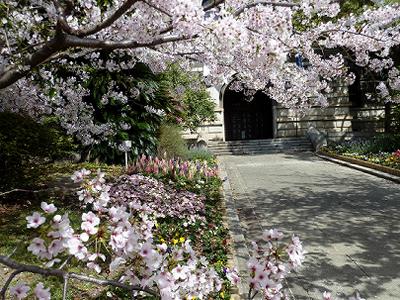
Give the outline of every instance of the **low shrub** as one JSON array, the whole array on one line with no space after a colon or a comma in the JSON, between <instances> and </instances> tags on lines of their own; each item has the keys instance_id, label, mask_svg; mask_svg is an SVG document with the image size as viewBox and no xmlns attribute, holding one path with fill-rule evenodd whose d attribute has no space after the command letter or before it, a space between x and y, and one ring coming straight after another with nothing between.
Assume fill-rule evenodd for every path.
<instances>
[{"instance_id":1,"label":"low shrub","mask_svg":"<svg viewBox=\"0 0 400 300\"><path fill-rule=\"evenodd\" d=\"M188 150L187 159L190 160L194 161L195 160L206 161L211 165L212 165L216 164L215 157L208 149L204 148L193 148Z\"/></svg>"},{"instance_id":2,"label":"low shrub","mask_svg":"<svg viewBox=\"0 0 400 300\"><path fill-rule=\"evenodd\" d=\"M400 134L382 134L376 136L372 138L371 142L368 148L368 152L372 153L387 152L394 152L399 149L400 149Z\"/></svg>"},{"instance_id":3,"label":"low shrub","mask_svg":"<svg viewBox=\"0 0 400 300\"><path fill-rule=\"evenodd\" d=\"M49 119L42 124L38 123L30 117L8 112L0 112L0 175L0 190L17 187L23 187L29 183L30 179L36 175L31 173L34 166L48 162L61 159L70 158L72 152L76 150L77 146L73 143L73 139L63 133L53 120Z\"/></svg>"},{"instance_id":4,"label":"low shrub","mask_svg":"<svg viewBox=\"0 0 400 300\"><path fill-rule=\"evenodd\" d=\"M181 130L178 126L170 124L163 124L160 128L158 140L158 156L162 157L171 158L179 158L186 159L188 154L188 148L186 143L182 137Z\"/></svg>"}]
</instances>

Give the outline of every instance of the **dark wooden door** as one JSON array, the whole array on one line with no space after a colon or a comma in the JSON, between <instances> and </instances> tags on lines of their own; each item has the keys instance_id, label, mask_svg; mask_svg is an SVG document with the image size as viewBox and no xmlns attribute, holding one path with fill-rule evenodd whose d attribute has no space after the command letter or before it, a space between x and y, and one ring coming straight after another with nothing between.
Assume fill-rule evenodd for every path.
<instances>
[{"instance_id":1,"label":"dark wooden door","mask_svg":"<svg viewBox=\"0 0 400 300\"><path fill-rule=\"evenodd\" d=\"M225 132L226 140L243 140L260 139L273 138L272 109L272 100L268 98L264 93L257 92L253 100L249 102L245 100L244 94L226 89L224 100L224 110Z\"/></svg>"}]
</instances>

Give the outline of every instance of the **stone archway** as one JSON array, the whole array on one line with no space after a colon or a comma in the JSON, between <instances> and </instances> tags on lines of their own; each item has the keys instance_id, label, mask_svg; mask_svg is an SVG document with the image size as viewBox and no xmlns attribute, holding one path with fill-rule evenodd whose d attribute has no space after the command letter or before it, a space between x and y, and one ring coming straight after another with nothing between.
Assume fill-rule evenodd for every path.
<instances>
[{"instance_id":1,"label":"stone archway","mask_svg":"<svg viewBox=\"0 0 400 300\"><path fill-rule=\"evenodd\" d=\"M260 91L255 94L253 101L247 101L244 93L231 90L230 91L229 86L225 89L223 96L224 119L225 135L225 141L242 140L267 139L274 137L273 114L273 100Z\"/></svg>"}]
</instances>

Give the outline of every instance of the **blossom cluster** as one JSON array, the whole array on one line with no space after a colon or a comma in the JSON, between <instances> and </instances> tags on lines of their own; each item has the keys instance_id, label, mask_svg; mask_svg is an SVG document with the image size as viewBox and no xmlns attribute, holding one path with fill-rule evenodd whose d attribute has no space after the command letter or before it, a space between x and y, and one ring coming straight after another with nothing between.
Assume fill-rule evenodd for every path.
<instances>
[{"instance_id":1,"label":"blossom cluster","mask_svg":"<svg viewBox=\"0 0 400 300\"><path fill-rule=\"evenodd\" d=\"M54 204L42 202L40 212L36 211L30 216L26 217L28 228L37 229L39 235L32 240L28 248L29 252L43 261L48 268L55 266L62 268L73 259L94 272L119 278L118 282L128 288L135 287L134 297L138 293L151 291L163 299L209 299L210 295L221 290L223 282L222 278L203 256L199 256L192 247L190 241L183 239L178 242L169 244L154 238L153 234L157 225L156 214L136 206L137 198L146 197L157 192L157 180L140 175L123 176L111 185L106 184L105 173L99 172L93 177L90 171L83 169L73 174L72 179L81 183L82 188L77 194L86 205L86 209L81 215L81 223L74 225L70 220L68 214L61 214L59 209ZM301 242L296 235L286 239L283 233L275 228L263 232L262 241L252 242L252 254L248 261L249 281L248 300L253 299L260 294L266 300L286 299L284 281L290 272L299 269L303 262L305 253ZM10 288L9 294L17 299L24 299L32 295L41 300L51 300L50 287L46 288L42 282L37 283L32 292L30 285L24 282L20 282ZM226 278L236 286L241 280L236 269L225 269ZM128 184L137 192L130 195L128 185L122 188L123 199L117 196L118 186ZM324 291L323 300L333 300L332 295ZM364 300L358 293L350 300ZM160 207L170 203L159 202ZM139 192L140 188L147 192ZM199 214L195 210L191 214Z\"/></svg>"},{"instance_id":2,"label":"blossom cluster","mask_svg":"<svg viewBox=\"0 0 400 300\"><path fill-rule=\"evenodd\" d=\"M92 179L90 171L83 169L73 174L72 179L82 184L82 189L78 191L79 198L86 205L86 210L81 215L81 223L75 227L70 220L68 214L58 214L59 210L55 205L43 202L41 206L42 212L35 212L26 218L28 228L39 230L40 235L34 238L28 247L29 252L45 262L45 266L50 268L56 265L61 265L72 257L78 262L85 264L87 268L97 273L108 271L113 275L124 273L119 282L143 288L156 288L162 299L185 299L195 297L203 300L209 294L220 290L223 282L215 270L209 264L206 258L198 255L192 248L189 240L170 245L155 242L153 235L157 222L156 217L169 215L174 217L185 218L191 223L204 207L203 198L197 198L193 193L176 192L163 186L157 180L140 175L124 176L120 178L111 186L106 183L105 174L99 171ZM30 288L24 282L11 288L10 292L20 299L26 298ZM37 299L50 299L49 289L45 289L40 282L34 290Z\"/></svg>"},{"instance_id":3,"label":"blossom cluster","mask_svg":"<svg viewBox=\"0 0 400 300\"><path fill-rule=\"evenodd\" d=\"M157 175L169 176L173 178L178 177L176 176L183 177L188 179L201 178L208 178L218 176L218 166L209 166L207 161L188 161L180 159L169 159L154 157L150 156L142 155L133 164L129 166L128 173L130 174L139 173Z\"/></svg>"},{"instance_id":4,"label":"blossom cluster","mask_svg":"<svg viewBox=\"0 0 400 300\"><path fill-rule=\"evenodd\" d=\"M250 294L254 295L261 293L264 299L270 300L281 299L285 299L285 295L283 287L283 281L291 271L299 269L304 259L304 252L302 244L297 236L292 236L288 242L283 242L284 234L275 228L269 230L265 230L262 237L264 241L257 243L253 241L252 255L248 262L248 269L250 276L249 289L250 287Z\"/></svg>"},{"instance_id":5,"label":"blossom cluster","mask_svg":"<svg viewBox=\"0 0 400 300\"><path fill-rule=\"evenodd\" d=\"M340 6L336 0L308 0L299 2L227 0L201 6L201 1L187 0L163 0L107 1L103 4L93 0L77 0L70 4L62 2L29 0L24 2L9 0L0 7L0 19L3 29L0 33L0 52L0 109L9 108L13 110L33 108L34 114L55 110L69 132L76 134L89 145L104 135L112 134L112 124L99 125L92 123L93 108L79 103L85 94L85 73L81 67L83 77L72 83L70 78L56 79L54 70L46 71L40 63L54 61L58 64L65 64L64 54L71 58L90 57L93 68L102 68L113 71L131 68L139 61L148 65L156 72L161 71L171 62L179 61L182 66L189 69L193 67L192 61L199 62L209 70L207 80L211 84L221 84L231 81L234 73L244 89L264 91L277 101L288 107L302 109L315 105L327 106L330 83L344 77L349 84L354 78L345 61L352 60L360 67L366 68L376 73L386 74L387 80L380 83L377 92L388 101L399 101L400 73L391 57L391 51L400 45L399 4L385 4L379 1L359 15L350 14L339 18ZM130 60L122 63L112 58L105 61L98 53L88 49L121 50ZM44 75L39 85L31 76L24 77L24 84L12 84L37 66L39 76ZM136 89L132 95L122 95L110 85L107 95L117 95L124 102L138 94ZM292 58L300 54L308 67L296 65ZM292 20L299 14L303 16L300 31ZM43 82L51 86L44 92ZM43 55L42 61L30 61ZM56 101L56 109L49 103ZM55 53L44 54L54 49Z\"/></svg>"},{"instance_id":6,"label":"blossom cluster","mask_svg":"<svg viewBox=\"0 0 400 300\"><path fill-rule=\"evenodd\" d=\"M27 297L31 288L28 285L24 283L20 283L10 288L10 295L14 297L19 300ZM39 300L50 300L51 298L50 288L45 288L43 283L39 282L34 289L34 293L35 297Z\"/></svg>"},{"instance_id":7,"label":"blossom cluster","mask_svg":"<svg viewBox=\"0 0 400 300\"><path fill-rule=\"evenodd\" d=\"M113 205L129 205L132 212L136 212L149 214L159 218L169 217L187 220L191 222L203 219L205 198L189 191L181 190L177 190L171 186L167 185L156 179L138 174L124 175L118 178L112 185L109 192Z\"/></svg>"}]
</instances>

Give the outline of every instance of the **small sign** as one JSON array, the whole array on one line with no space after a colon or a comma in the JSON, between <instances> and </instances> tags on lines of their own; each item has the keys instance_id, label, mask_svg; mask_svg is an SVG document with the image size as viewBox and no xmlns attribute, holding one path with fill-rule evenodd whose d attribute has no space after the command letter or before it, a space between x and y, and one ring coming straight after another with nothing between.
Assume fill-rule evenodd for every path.
<instances>
[{"instance_id":1,"label":"small sign","mask_svg":"<svg viewBox=\"0 0 400 300\"><path fill-rule=\"evenodd\" d=\"M123 147L126 148L130 149L132 146L132 141L128 140L126 140L122 142Z\"/></svg>"}]
</instances>

